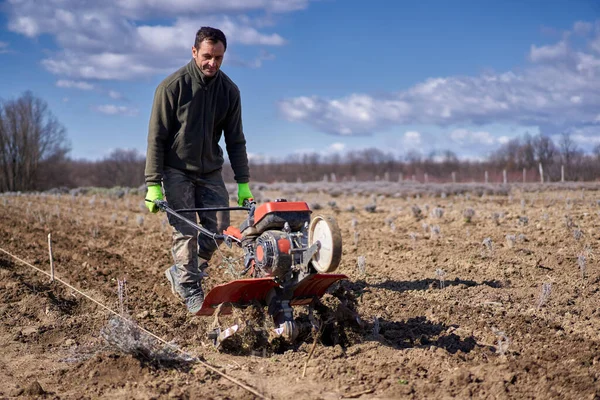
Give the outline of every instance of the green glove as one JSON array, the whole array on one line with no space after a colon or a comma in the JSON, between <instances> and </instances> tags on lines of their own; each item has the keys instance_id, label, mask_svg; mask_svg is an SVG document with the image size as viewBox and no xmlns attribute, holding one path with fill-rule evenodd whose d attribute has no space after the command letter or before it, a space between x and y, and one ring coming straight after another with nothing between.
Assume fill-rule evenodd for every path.
<instances>
[{"instance_id":1,"label":"green glove","mask_svg":"<svg viewBox=\"0 0 600 400\"><path fill-rule=\"evenodd\" d=\"M147 193L145 199L145 204L149 211L156 214L159 210L157 206L154 202L154 200L163 200L163 197L161 185L150 185L147 189Z\"/></svg>"},{"instance_id":2,"label":"green glove","mask_svg":"<svg viewBox=\"0 0 600 400\"><path fill-rule=\"evenodd\" d=\"M253 196L250 190L249 185L248 183L238 183L238 205L243 207L244 201L249 200L253 200Z\"/></svg>"}]
</instances>

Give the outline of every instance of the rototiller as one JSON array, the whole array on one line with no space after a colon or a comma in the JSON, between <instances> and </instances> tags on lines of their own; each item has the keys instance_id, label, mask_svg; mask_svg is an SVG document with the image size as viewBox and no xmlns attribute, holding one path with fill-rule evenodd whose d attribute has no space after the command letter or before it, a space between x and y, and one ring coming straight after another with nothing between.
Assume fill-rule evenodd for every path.
<instances>
[{"instance_id":1,"label":"rototiller","mask_svg":"<svg viewBox=\"0 0 600 400\"><path fill-rule=\"evenodd\" d=\"M160 209L186 222L204 235L225 243L230 247L234 244L242 248L244 255L244 265L242 274L251 278L236 280L214 287L205 297L199 316L211 316L218 307L220 315L231 313L234 306L243 308L257 303L268 308L268 313L273 319L276 334L292 340L298 335L299 327L295 325L292 306L309 305L323 296L329 287L338 280L347 279L346 275L330 273L336 270L341 260L342 250L342 241L340 229L334 218L317 215L311 219L312 212L306 202L288 202L284 198L257 206L255 202L248 202L242 207L221 207L175 210L171 209L166 201L155 201ZM222 233L213 233L180 214L186 212L226 211L224 210L248 210L248 217L239 228L231 226ZM213 332L215 343L229 335L227 332Z\"/></svg>"}]
</instances>

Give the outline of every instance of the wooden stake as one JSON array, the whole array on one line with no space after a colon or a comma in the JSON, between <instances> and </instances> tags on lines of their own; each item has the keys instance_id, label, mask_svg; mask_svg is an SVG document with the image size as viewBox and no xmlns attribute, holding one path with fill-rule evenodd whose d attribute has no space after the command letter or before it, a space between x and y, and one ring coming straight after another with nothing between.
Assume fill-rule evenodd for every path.
<instances>
[{"instance_id":1,"label":"wooden stake","mask_svg":"<svg viewBox=\"0 0 600 400\"><path fill-rule=\"evenodd\" d=\"M49 233L48 236L49 256L50 262L51 282L54 282L54 274L53 255L52 248L51 233Z\"/></svg>"}]
</instances>

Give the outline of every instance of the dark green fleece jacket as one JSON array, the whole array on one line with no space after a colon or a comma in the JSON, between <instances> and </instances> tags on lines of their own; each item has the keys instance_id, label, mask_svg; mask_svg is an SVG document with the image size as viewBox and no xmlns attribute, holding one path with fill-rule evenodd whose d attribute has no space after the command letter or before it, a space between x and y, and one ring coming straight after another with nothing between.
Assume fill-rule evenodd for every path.
<instances>
[{"instance_id":1,"label":"dark green fleece jacket","mask_svg":"<svg viewBox=\"0 0 600 400\"><path fill-rule=\"evenodd\" d=\"M243 133L240 94L239 89L227 75L221 71L207 83L193 58L188 64L169 76L160 83L156 90L149 125L145 173L145 180L148 185L161 183L163 167L168 166L196 174L205 174L221 169L224 161L222 148L218 144L223 133L225 137L225 143L236 182L245 183L249 181L249 170L246 149L246 141Z\"/></svg>"}]
</instances>

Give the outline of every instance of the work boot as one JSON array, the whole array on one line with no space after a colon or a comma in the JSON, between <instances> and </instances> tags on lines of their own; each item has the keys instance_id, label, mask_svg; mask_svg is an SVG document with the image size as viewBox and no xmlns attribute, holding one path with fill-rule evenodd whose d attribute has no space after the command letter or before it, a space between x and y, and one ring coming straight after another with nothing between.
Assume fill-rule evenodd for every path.
<instances>
[{"instance_id":1,"label":"work boot","mask_svg":"<svg viewBox=\"0 0 600 400\"><path fill-rule=\"evenodd\" d=\"M204 294L200 282L195 283L187 284L180 284L184 291L185 297L185 302L189 312L194 315L198 313L202 307L204 299Z\"/></svg>"},{"instance_id":2,"label":"work boot","mask_svg":"<svg viewBox=\"0 0 600 400\"><path fill-rule=\"evenodd\" d=\"M165 271L165 275L169 282L171 286L171 290L174 295L178 295L180 298L185 299L185 295L184 290L179 282L180 276L175 265L173 265Z\"/></svg>"},{"instance_id":3,"label":"work boot","mask_svg":"<svg viewBox=\"0 0 600 400\"><path fill-rule=\"evenodd\" d=\"M174 265L165 271L165 275L171 285L171 292L183 300L190 313L197 314L200 310L204 301L204 292L200 283L179 283L179 273L176 266Z\"/></svg>"},{"instance_id":4,"label":"work boot","mask_svg":"<svg viewBox=\"0 0 600 400\"><path fill-rule=\"evenodd\" d=\"M200 282L188 283L180 284L180 275L175 265L174 265L165 271L165 275L171 285L172 294L179 296L185 303L190 313L195 314L201 309L204 298L204 294ZM209 265L208 264L201 266L201 272Z\"/></svg>"}]
</instances>

